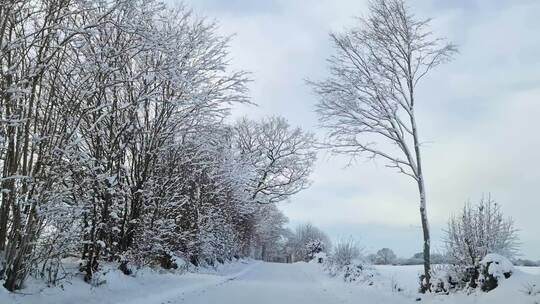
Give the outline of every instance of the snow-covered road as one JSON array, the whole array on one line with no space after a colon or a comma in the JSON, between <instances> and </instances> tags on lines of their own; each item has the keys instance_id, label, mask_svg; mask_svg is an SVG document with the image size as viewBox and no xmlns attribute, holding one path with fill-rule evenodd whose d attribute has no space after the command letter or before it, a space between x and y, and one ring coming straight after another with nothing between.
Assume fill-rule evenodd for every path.
<instances>
[{"instance_id":1,"label":"snow-covered road","mask_svg":"<svg viewBox=\"0 0 540 304\"><path fill-rule=\"evenodd\" d=\"M334 294L318 280L319 274L316 268L303 264L257 263L244 273L221 284L194 292L185 294L185 296L177 301L172 300L167 303L186 303L193 304L226 303L289 304L307 303L314 304L326 304L343 303L344 301Z\"/></svg>"},{"instance_id":2,"label":"snow-covered road","mask_svg":"<svg viewBox=\"0 0 540 304\"><path fill-rule=\"evenodd\" d=\"M376 267L378 274L373 284L363 283L346 283L339 277L331 277L324 272L320 264L312 263L279 264L247 260L223 264L215 269L201 269L196 273L187 273L183 274L144 270L139 271L135 276L125 276L120 271L112 269L101 276L104 284L93 287L83 282L82 276L75 277L71 282L54 288L46 288L37 282L25 289L22 293L12 294L0 288L0 304L143 304L301 304L305 303L312 304L412 304L421 296L416 293L416 279L421 266L382 266ZM460 293L450 296L424 295L421 303L456 304L540 303L540 294L528 295L523 291L526 286L540 286L539 275L516 271L511 278L494 291L487 293L478 292L471 295L467 293ZM527 272L537 271L528 268Z\"/></svg>"}]
</instances>

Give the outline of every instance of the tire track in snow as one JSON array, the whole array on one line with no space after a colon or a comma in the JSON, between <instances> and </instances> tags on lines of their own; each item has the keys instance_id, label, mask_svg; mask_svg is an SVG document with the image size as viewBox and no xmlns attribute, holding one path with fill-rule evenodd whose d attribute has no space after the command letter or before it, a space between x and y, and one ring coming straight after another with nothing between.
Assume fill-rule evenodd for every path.
<instances>
[{"instance_id":1,"label":"tire track in snow","mask_svg":"<svg viewBox=\"0 0 540 304\"><path fill-rule=\"evenodd\" d=\"M222 280L209 284L197 287L189 290L185 290L181 292L178 296L162 302L160 303L163 304L182 303L186 300L185 296L198 296L202 295L208 291L212 289L217 288L230 283L240 277L245 275L253 270L257 266L261 264L261 262L255 262L238 272L231 275L224 276Z\"/></svg>"}]
</instances>

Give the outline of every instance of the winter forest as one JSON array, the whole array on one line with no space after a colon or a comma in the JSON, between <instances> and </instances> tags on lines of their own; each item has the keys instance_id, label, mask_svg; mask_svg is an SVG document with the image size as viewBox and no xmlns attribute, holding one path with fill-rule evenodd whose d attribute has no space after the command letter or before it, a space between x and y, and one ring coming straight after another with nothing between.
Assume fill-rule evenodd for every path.
<instances>
[{"instance_id":1,"label":"winter forest","mask_svg":"<svg viewBox=\"0 0 540 304\"><path fill-rule=\"evenodd\" d=\"M540 303L540 256L531 256L537 245L524 230L503 193L501 200L487 188L451 198L459 204L443 213L440 201L429 196L442 180L433 177L433 160L442 164L449 154L431 152L422 135L429 132L435 118L426 118L427 88L448 95L454 88L441 81L451 66L470 49L445 37L444 24L414 10L423 1L375 0L362 2L363 11L347 11L349 26L320 30L329 51L308 65L321 67L321 74L300 71L301 88L310 92L306 114L316 117L316 126L307 126L295 117L294 92L283 111L269 111L253 91L266 84L257 80L257 71L237 67L235 42L243 34L231 32L215 17L196 10L201 3L145 0L0 0L0 304L21 303L341 303ZM360 233L335 233L323 219L310 215L316 207L301 207L289 218L289 206L298 205L324 176L321 169L323 159L340 172L354 171L368 180L379 174L389 181L383 191L407 198L398 214L414 216L413 255L392 242L367 244ZM211 0L209 7L257 6L262 5ZM324 197L342 197L348 190L326 187ZM367 184L351 179L352 188L367 192ZM398 223L385 233L398 239ZM374 176L364 169L372 163L379 164ZM261 109L262 115L254 115L243 109ZM432 208L436 209L435 226L430 225ZM456 127L453 138L467 133ZM324 203L339 211L337 201ZM302 60L292 56L284 59L290 63ZM308 220L298 220L294 214L305 214ZM389 223L402 221L387 215ZM233 20L247 20L239 14Z\"/></svg>"}]
</instances>

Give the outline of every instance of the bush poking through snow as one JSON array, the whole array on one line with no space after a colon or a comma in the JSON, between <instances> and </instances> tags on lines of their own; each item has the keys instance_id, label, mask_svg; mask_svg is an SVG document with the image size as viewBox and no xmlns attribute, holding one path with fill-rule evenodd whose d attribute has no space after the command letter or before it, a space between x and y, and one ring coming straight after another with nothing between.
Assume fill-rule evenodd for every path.
<instances>
[{"instance_id":1,"label":"bush poking through snow","mask_svg":"<svg viewBox=\"0 0 540 304\"><path fill-rule=\"evenodd\" d=\"M513 258L517 252L518 242L517 231L512 220L504 217L499 205L492 200L490 196L482 197L477 205L466 204L459 215L451 218L446 231L445 240L448 256L453 265L449 267L453 275L439 278L439 282L432 285L439 292L449 292L444 286L453 283L456 289L476 289L479 285L482 290L487 291L497 287L497 281L511 274L512 264L507 258Z\"/></svg>"},{"instance_id":2,"label":"bush poking through snow","mask_svg":"<svg viewBox=\"0 0 540 304\"><path fill-rule=\"evenodd\" d=\"M511 262L506 258L500 255L494 254L488 254L480 263L480 272L481 274L479 280L481 289L486 292L495 289L499 284L499 280L508 279L512 275L513 271L513 266Z\"/></svg>"},{"instance_id":3,"label":"bush poking through snow","mask_svg":"<svg viewBox=\"0 0 540 304\"><path fill-rule=\"evenodd\" d=\"M439 294L448 294L453 291L467 289L474 289L478 287L478 279L480 274L479 267L455 265L437 265L432 268L432 292Z\"/></svg>"},{"instance_id":4,"label":"bush poking through snow","mask_svg":"<svg viewBox=\"0 0 540 304\"><path fill-rule=\"evenodd\" d=\"M361 255L361 251L357 244L351 240L346 241L340 241L336 246L332 253L332 262L338 265L344 266L352 264L353 261L359 259Z\"/></svg>"},{"instance_id":5,"label":"bush poking through snow","mask_svg":"<svg viewBox=\"0 0 540 304\"><path fill-rule=\"evenodd\" d=\"M331 243L327 235L321 230L309 223L297 227L293 237L289 241L288 245L291 249L292 257L293 262L302 261L310 262L318 252L329 252L331 247Z\"/></svg>"},{"instance_id":6,"label":"bush poking through snow","mask_svg":"<svg viewBox=\"0 0 540 304\"><path fill-rule=\"evenodd\" d=\"M343 278L345 282L354 282L367 283L371 285L374 277L376 273L374 268L369 265L364 264L360 263L356 263L354 264L345 266L343 269Z\"/></svg>"},{"instance_id":7,"label":"bush poking through snow","mask_svg":"<svg viewBox=\"0 0 540 304\"><path fill-rule=\"evenodd\" d=\"M326 263L328 258L326 253L322 252L315 254L313 259L309 262L313 263L317 263L321 264Z\"/></svg>"},{"instance_id":8,"label":"bush poking through snow","mask_svg":"<svg viewBox=\"0 0 540 304\"><path fill-rule=\"evenodd\" d=\"M129 261L125 260L124 260L122 261L121 261L119 266L118 269L125 275L132 275L133 273L132 269L128 266Z\"/></svg>"},{"instance_id":9,"label":"bush poking through snow","mask_svg":"<svg viewBox=\"0 0 540 304\"><path fill-rule=\"evenodd\" d=\"M178 266L175 262L173 255L169 254L170 253L166 253L162 255L160 259L160 264L161 268L168 270L173 269L177 269L178 267Z\"/></svg>"},{"instance_id":10,"label":"bush poking through snow","mask_svg":"<svg viewBox=\"0 0 540 304\"><path fill-rule=\"evenodd\" d=\"M489 254L476 266L448 265L440 265L432 269L432 292L439 294L448 294L453 291L466 289L473 290L479 287L481 290L486 292L496 288L501 280L507 279L513 274L513 266L511 262L503 256L495 254Z\"/></svg>"},{"instance_id":11,"label":"bush poking through snow","mask_svg":"<svg viewBox=\"0 0 540 304\"><path fill-rule=\"evenodd\" d=\"M312 241L311 241L306 244L305 253L307 260L309 261L313 260L316 256L317 254L322 253L325 248L323 241L319 240L314 240Z\"/></svg>"},{"instance_id":12,"label":"bush poking through snow","mask_svg":"<svg viewBox=\"0 0 540 304\"><path fill-rule=\"evenodd\" d=\"M432 267L432 292L439 294L448 294L455 286L455 279L451 276L449 267L443 267ZM420 280L423 280L423 277L421 275ZM420 286L424 286L421 283Z\"/></svg>"},{"instance_id":13,"label":"bush poking through snow","mask_svg":"<svg viewBox=\"0 0 540 304\"><path fill-rule=\"evenodd\" d=\"M332 276L341 276L345 282L355 282L368 283L369 285L373 284L373 278L376 273L375 269L364 260L361 255L361 251L357 245L352 241L340 241L337 245L325 264L326 271Z\"/></svg>"},{"instance_id":14,"label":"bush poking through snow","mask_svg":"<svg viewBox=\"0 0 540 304\"><path fill-rule=\"evenodd\" d=\"M540 287L533 283L527 283L522 290L523 293L530 296L535 296L540 295Z\"/></svg>"},{"instance_id":15,"label":"bush poking through snow","mask_svg":"<svg viewBox=\"0 0 540 304\"><path fill-rule=\"evenodd\" d=\"M400 285L396 279L393 276L390 281L391 290L394 294L395 293L403 292L404 290Z\"/></svg>"}]
</instances>

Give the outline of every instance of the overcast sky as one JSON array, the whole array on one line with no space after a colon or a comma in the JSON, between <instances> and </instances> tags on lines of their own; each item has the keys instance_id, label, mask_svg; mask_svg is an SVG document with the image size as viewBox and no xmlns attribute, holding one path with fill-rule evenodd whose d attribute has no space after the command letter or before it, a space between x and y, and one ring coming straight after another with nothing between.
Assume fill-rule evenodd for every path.
<instances>
[{"instance_id":1,"label":"overcast sky","mask_svg":"<svg viewBox=\"0 0 540 304\"><path fill-rule=\"evenodd\" d=\"M416 0L407 2L418 17L433 17L432 28L435 33L457 43L460 52L454 61L435 70L419 87L417 101L419 130L424 143L422 148L426 178L428 211L435 250L442 251L442 231L449 216L459 211L466 201L475 201L488 192L502 207L504 213L513 218L520 232L524 257L540 259L540 161L540 118L540 23L538 16L540 1L465 0L445 1ZM255 118L273 114L282 115L292 123L322 135L316 128L317 120L314 109L317 100L303 79L323 79L327 73L325 60L333 53L327 33L331 31L341 31L355 23L354 17L366 14L366 0L186 0L186 4L199 14L217 20L222 34L236 34L231 45L232 68L252 71L251 96L258 107L239 107L234 110L234 116L247 115ZM354 238L370 252L383 247L391 247L398 255L407 257L422 250L417 191L410 179L384 167L382 161L359 161L346 168L349 159L321 153L312 177L313 186L281 206L293 225L310 221L329 233L333 239Z\"/></svg>"}]
</instances>

